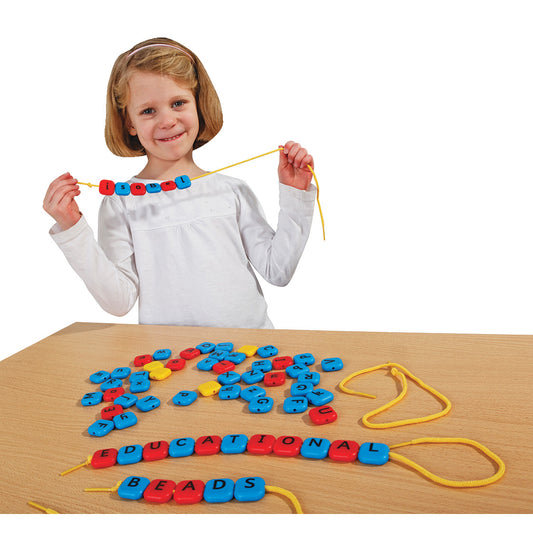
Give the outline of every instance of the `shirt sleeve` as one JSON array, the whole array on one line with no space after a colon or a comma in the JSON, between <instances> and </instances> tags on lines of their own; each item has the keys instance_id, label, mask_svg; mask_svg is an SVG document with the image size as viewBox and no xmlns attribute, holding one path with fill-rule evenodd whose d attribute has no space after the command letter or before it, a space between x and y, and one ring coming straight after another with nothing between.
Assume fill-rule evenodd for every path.
<instances>
[{"instance_id":1,"label":"shirt sleeve","mask_svg":"<svg viewBox=\"0 0 533 533\"><path fill-rule=\"evenodd\" d=\"M307 242L311 228L316 194L316 189L312 183L306 191L300 190L280 183L279 195L280 207L276 232L267 222L262 208L254 194L248 186L243 185L240 192L238 218L242 241L250 262L260 275L271 284L278 286L286 286L292 278Z\"/></svg>"},{"instance_id":2,"label":"shirt sleeve","mask_svg":"<svg viewBox=\"0 0 533 533\"><path fill-rule=\"evenodd\" d=\"M81 278L94 298L105 311L116 316L123 316L133 308L138 295L138 277L135 266L132 242L128 226L116 204L109 202L102 202L99 215L99 243L96 241L92 230L83 216L77 224L63 232L56 223L49 232L74 270Z\"/></svg>"}]
</instances>

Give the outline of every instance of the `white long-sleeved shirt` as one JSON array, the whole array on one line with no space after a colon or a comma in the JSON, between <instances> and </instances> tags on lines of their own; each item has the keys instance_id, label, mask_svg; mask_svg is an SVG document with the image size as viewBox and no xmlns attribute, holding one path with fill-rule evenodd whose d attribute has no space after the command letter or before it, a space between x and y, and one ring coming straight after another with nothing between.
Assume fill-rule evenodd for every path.
<instances>
[{"instance_id":1,"label":"white long-sleeved shirt","mask_svg":"<svg viewBox=\"0 0 533 533\"><path fill-rule=\"evenodd\" d=\"M307 241L311 226L316 189L311 184L307 192L280 184L280 208L277 231L269 227L257 198L244 181L219 174L214 174L193 182L190 188L135 196L106 196L102 201L99 214L98 244L84 216L76 225L63 232L56 223L50 230L52 237L102 308L113 315L121 316L129 312L139 297L139 323L148 324L256 328L273 328L267 313L267 305L252 266L266 281L279 286L286 285L292 277Z\"/></svg>"}]
</instances>

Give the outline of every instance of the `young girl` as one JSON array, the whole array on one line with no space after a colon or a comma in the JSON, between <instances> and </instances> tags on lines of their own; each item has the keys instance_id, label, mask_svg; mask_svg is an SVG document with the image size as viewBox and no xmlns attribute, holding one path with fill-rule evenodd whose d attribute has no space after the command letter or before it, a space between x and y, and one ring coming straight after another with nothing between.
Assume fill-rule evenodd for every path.
<instances>
[{"instance_id":1,"label":"young girl","mask_svg":"<svg viewBox=\"0 0 533 533\"><path fill-rule=\"evenodd\" d=\"M267 313L267 306L252 267L270 283L283 287L290 281L308 238L313 214L316 188L311 184L313 160L307 151L294 142L286 142L279 156L280 208L277 231L270 227L254 194L244 182L218 173L193 181L191 187L152 194L104 196L99 213L98 244L75 199L80 193L77 181L67 172L52 182L46 194L43 207L56 221L49 233L103 309L116 316L127 314L139 297L139 322L145 324L256 328L273 327ZM126 157L147 155L147 165L127 183L159 184L183 175L194 177L205 173L193 161L193 151L213 138L222 126L222 114L217 94L201 62L195 54L177 42L163 37L140 43L117 58L108 85L105 136L108 147L114 154Z\"/></svg>"}]
</instances>

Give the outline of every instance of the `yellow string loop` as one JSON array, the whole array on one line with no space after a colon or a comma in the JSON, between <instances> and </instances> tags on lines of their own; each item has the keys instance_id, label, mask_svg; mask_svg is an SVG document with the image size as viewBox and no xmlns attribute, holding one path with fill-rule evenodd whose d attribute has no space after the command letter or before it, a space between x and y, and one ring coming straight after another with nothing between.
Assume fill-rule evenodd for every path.
<instances>
[{"instance_id":1,"label":"yellow string loop","mask_svg":"<svg viewBox=\"0 0 533 533\"><path fill-rule=\"evenodd\" d=\"M404 367L396 363L387 363L352 373L341 381L339 385L340 390L346 393L375 399L376 396L351 390L345 385L351 380L359 375L375 371L376 370L390 368L392 376L400 378L402 386L402 390L398 396L386 404L366 414L362 418L363 424L370 428L379 429L397 427L412 424L427 422L445 416L451 409L451 403L448 398L432 387L428 385L414 375ZM440 412L426 416L400 420L392 422L382 423L371 423L369 419L399 403L405 396L407 392L407 383L404 373L422 388L434 396L444 404L444 408Z\"/></svg>"},{"instance_id":2,"label":"yellow string loop","mask_svg":"<svg viewBox=\"0 0 533 533\"><path fill-rule=\"evenodd\" d=\"M60 513L54 510L40 505L32 501L28 501L27 504L42 511L47 514L60 514Z\"/></svg>"},{"instance_id":3,"label":"yellow string loop","mask_svg":"<svg viewBox=\"0 0 533 533\"><path fill-rule=\"evenodd\" d=\"M298 500L295 495L291 492L285 489L278 487L274 486L270 486L266 485L265 488L266 492L271 493L277 493L282 495L288 498L293 506L297 514L303 514L302 508Z\"/></svg>"},{"instance_id":4,"label":"yellow string loop","mask_svg":"<svg viewBox=\"0 0 533 533\"><path fill-rule=\"evenodd\" d=\"M455 488L465 488L485 486L493 483L499 480L505 474L505 465L500 457L483 445L475 441L464 438L421 438L407 442L391 446L390 449L394 449L410 445L430 443L455 443L468 445L476 448L497 464L498 468L495 474L487 478L482 479L461 481L451 480L436 475L409 459L401 455L394 452L389 453L390 459L400 462L417 471L427 478L436 483Z\"/></svg>"}]
</instances>

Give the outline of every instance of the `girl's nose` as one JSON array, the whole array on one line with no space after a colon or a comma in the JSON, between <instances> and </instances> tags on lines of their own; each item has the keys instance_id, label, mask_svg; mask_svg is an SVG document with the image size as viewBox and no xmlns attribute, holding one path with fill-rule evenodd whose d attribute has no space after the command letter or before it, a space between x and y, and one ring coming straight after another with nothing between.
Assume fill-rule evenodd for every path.
<instances>
[{"instance_id":1,"label":"girl's nose","mask_svg":"<svg viewBox=\"0 0 533 533\"><path fill-rule=\"evenodd\" d=\"M166 113L161 113L159 117L159 127L164 128L162 129L167 129L174 126L176 121L176 119L174 115L170 112L164 112Z\"/></svg>"}]
</instances>

